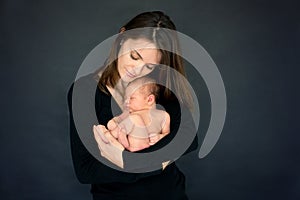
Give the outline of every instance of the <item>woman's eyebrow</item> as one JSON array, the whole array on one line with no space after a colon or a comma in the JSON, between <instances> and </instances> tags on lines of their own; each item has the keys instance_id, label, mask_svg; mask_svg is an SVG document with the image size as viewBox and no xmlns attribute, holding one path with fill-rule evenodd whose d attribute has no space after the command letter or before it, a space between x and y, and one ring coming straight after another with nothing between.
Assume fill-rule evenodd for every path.
<instances>
[{"instance_id":1,"label":"woman's eyebrow","mask_svg":"<svg viewBox=\"0 0 300 200\"><path fill-rule=\"evenodd\" d=\"M133 51L138 55L141 60L143 60L142 56L140 54L137 50L134 49ZM156 65L158 64L151 63L147 63L150 65Z\"/></svg>"}]
</instances>

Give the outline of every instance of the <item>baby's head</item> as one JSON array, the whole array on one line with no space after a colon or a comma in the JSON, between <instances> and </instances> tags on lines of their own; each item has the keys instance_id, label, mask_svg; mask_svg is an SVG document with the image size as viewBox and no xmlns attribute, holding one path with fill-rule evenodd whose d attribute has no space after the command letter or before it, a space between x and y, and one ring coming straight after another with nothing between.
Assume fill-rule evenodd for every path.
<instances>
[{"instance_id":1,"label":"baby's head","mask_svg":"<svg viewBox=\"0 0 300 200\"><path fill-rule=\"evenodd\" d=\"M148 109L151 109L155 104L158 97L159 90L159 86L156 84L155 80L147 77L142 77L136 79L128 84L128 85L125 92L125 105L131 112Z\"/></svg>"}]
</instances>

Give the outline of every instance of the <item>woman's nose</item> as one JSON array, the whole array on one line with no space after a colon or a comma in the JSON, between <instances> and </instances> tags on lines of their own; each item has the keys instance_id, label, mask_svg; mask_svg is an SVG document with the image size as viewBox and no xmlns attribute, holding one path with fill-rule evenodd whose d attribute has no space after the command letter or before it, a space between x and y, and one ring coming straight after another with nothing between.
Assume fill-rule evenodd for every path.
<instances>
[{"instance_id":1,"label":"woman's nose","mask_svg":"<svg viewBox=\"0 0 300 200\"><path fill-rule=\"evenodd\" d=\"M135 69L133 69L136 75L140 75L142 72L144 65L145 64L141 64L135 67L133 68Z\"/></svg>"}]
</instances>

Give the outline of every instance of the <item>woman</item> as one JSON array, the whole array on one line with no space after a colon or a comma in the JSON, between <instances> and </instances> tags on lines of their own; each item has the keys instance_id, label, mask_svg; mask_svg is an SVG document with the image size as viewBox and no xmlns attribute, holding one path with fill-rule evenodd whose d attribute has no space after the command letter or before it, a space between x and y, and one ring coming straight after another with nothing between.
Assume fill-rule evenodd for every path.
<instances>
[{"instance_id":1,"label":"woman","mask_svg":"<svg viewBox=\"0 0 300 200\"><path fill-rule=\"evenodd\" d=\"M177 54L179 47L175 32L165 31L177 29L168 16L158 11L139 14L122 27L103 68L95 73L81 78L71 88L68 95L68 99L70 114L70 125L71 147L73 162L76 174L81 183L88 183L92 185L91 190L94 199L187 199L185 192L185 180L184 176L172 161L167 167L157 166L167 159L164 157L156 163L150 162L139 162L133 158L140 153L156 151L169 144L176 135L184 131L196 133L192 120L182 120L183 116L187 119L191 119L190 111L192 102L186 82L177 74L162 66L169 66L181 75L185 75L182 58ZM99 130L99 126L94 126L94 136L92 132L93 125L100 124L105 125L113 116L112 104L119 105L121 112L125 89L130 82L146 75L157 77L162 86L159 102L170 115L171 120L170 133L154 145L135 154L125 151L122 144L126 144L126 137L118 141L111 136L109 132L103 133ZM91 105L91 109L83 108L79 114L75 114L73 108L82 104ZM197 137L185 152L189 152L197 148ZM77 118L83 119L84 125L77 126ZM74 96L73 91L78 89L83 92ZM92 112L96 111L97 120L93 120ZM126 170L124 171L116 169L115 164ZM114 156L110 151L115 151ZM93 88L96 82L97 87Z\"/></svg>"}]
</instances>

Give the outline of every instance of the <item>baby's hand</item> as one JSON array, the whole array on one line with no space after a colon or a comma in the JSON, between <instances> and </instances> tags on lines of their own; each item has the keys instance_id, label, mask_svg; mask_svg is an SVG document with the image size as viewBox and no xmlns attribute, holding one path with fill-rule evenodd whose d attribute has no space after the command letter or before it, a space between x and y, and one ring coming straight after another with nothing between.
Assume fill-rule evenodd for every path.
<instances>
[{"instance_id":1,"label":"baby's hand","mask_svg":"<svg viewBox=\"0 0 300 200\"><path fill-rule=\"evenodd\" d=\"M115 130L113 129L117 128L117 123L113 120L115 119L113 119L109 120L109 122L107 124L108 129L111 130Z\"/></svg>"},{"instance_id":2,"label":"baby's hand","mask_svg":"<svg viewBox=\"0 0 300 200\"><path fill-rule=\"evenodd\" d=\"M161 138L161 134L150 134L149 137L149 145L153 145L159 141L162 137Z\"/></svg>"}]
</instances>

